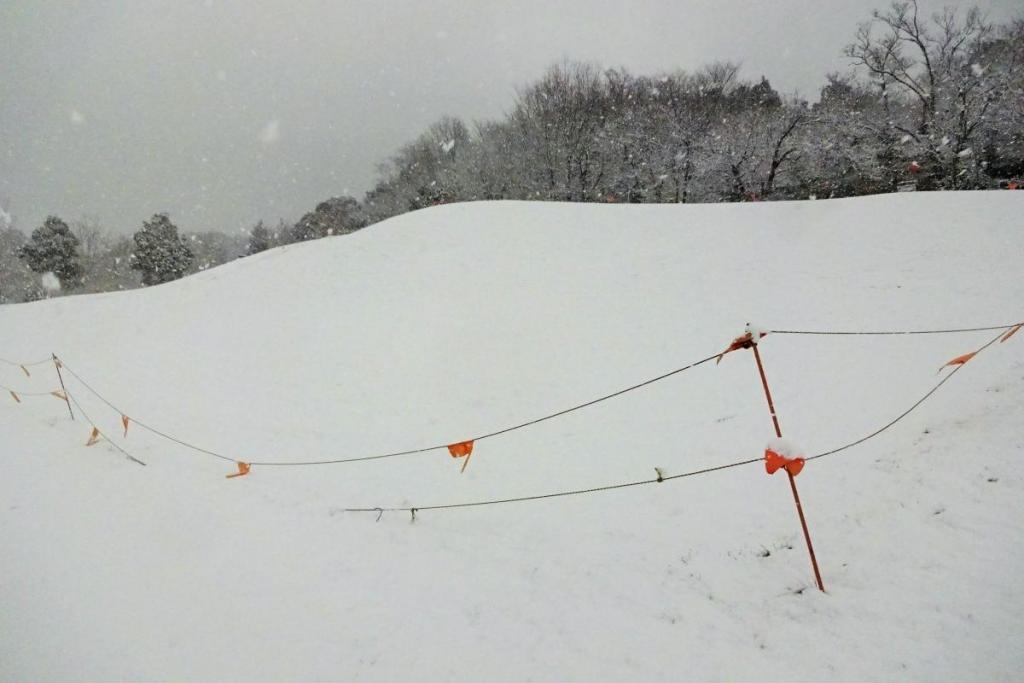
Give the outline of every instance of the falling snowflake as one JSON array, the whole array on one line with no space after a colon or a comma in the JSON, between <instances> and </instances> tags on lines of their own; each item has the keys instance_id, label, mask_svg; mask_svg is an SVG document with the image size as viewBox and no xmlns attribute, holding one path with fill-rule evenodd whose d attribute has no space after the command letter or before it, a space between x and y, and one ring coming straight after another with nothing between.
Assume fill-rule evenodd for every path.
<instances>
[{"instance_id":1,"label":"falling snowflake","mask_svg":"<svg viewBox=\"0 0 1024 683\"><path fill-rule=\"evenodd\" d=\"M279 121L275 119L268 122L263 128L259 136L260 141L265 145L274 145L280 138L280 134Z\"/></svg>"}]
</instances>

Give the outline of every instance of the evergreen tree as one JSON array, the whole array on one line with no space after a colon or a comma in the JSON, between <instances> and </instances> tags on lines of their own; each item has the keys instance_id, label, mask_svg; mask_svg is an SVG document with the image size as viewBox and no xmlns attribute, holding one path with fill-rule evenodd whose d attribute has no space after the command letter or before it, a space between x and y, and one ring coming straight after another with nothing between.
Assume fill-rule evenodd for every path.
<instances>
[{"instance_id":1,"label":"evergreen tree","mask_svg":"<svg viewBox=\"0 0 1024 683\"><path fill-rule=\"evenodd\" d=\"M351 197L342 196L332 198L318 204L313 212L306 213L292 229L291 239L295 242L317 239L328 236L345 234L353 232L367 225L367 219L358 201Z\"/></svg>"},{"instance_id":2,"label":"evergreen tree","mask_svg":"<svg viewBox=\"0 0 1024 683\"><path fill-rule=\"evenodd\" d=\"M253 255L261 252L270 249L272 245L272 239L270 231L266 228L261 220L251 230L247 246L247 255Z\"/></svg>"},{"instance_id":3,"label":"evergreen tree","mask_svg":"<svg viewBox=\"0 0 1024 683\"><path fill-rule=\"evenodd\" d=\"M63 288L71 289L81 285L82 269L78 255L79 240L62 220L54 216L49 216L41 227L34 230L29 241L19 249L18 254L35 273L53 272L59 280Z\"/></svg>"},{"instance_id":4,"label":"evergreen tree","mask_svg":"<svg viewBox=\"0 0 1024 683\"><path fill-rule=\"evenodd\" d=\"M18 252L28 240L22 232L14 228L0 228L0 304L29 301L41 298L43 294L39 280L18 256ZM1 216L0 218L0 225L4 224Z\"/></svg>"},{"instance_id":5,"label":"evergreen tree","mask_svg":"<svg viewBox=\"0 0 1024 683\"><path fill-rule=\"evenodd\" d=\"M164 283L181 278L189 269L194 259L193 253L179 237L177 227L171 222L167 214L159 213L143 224L143 228L133 235L136 247L132 257L131 269L141 271L143 284L147 286Z\"/></svg>"}]
</instances>

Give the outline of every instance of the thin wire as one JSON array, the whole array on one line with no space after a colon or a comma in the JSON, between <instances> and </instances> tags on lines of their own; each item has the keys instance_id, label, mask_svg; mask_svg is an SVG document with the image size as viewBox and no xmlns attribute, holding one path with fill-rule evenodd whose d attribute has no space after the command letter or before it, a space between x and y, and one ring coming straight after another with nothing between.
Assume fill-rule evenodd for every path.
<instances>
[{"instance_id":1,"label":"thin wire","mask_svg":"<svg viewBox=\"0 0 1024 683\"><path fill-rule=\"evenodd\" d=\"M14 389L4 385L0 385L0 389L16 394L20 397L24 396L28 397L43 396L51 396L55 395L53 391L41 392L28 392Z\"/></svg>"},{"instance_id":2,"label":"thin wire","mask_svg":"<svg viewBox=\"0 0 1024 683\"><path fill-rule=\"evenodd\" d=\"M961 333L1000 330L1005 330L1015 327L1023 323L1014 323L1007 325L970 328L927 330L897 331L819 331L797 330L769 330L773 334L810 335L843 335L848 336L871 335L915 335Z\"/></svg>"},{"instance_id":3,"label":"thin wire","mask_svg":"<svg viewBox=\"0 0 1024 683\"><path fill-rule=\"evenodd\" d=\"M70 392L66 392L68 396L86 420L104 440L108 444L123 454L128 459L142 466L146 466L146 463L134 457L114 441L107 437L105 433L99 429L99 428L89 417L75 397Z\"/></svg>"},{"instance_id":4,"label":"thin wire","mask_svg":"<svg viewBox=\"0 0 1024 683\"><path fill-rule=\"evenodd\" d=\"M51 363L53 362L52 358L48 358L43 360L27 363L20 363L1 358L0 359L0 363L6 364L15 367L32 367L46 363Z\"/></svg>"},{"instance_id":5,"label":"thin wire","mask_svg":"<svg viewBox=\"0 0 1024 683\"><path fill-rule=\"evenodd\" d=\"M408 512L460 508L529 501L575 495L587 494L650 484L699 475L725 469L761 462L763 458L747 460L666 477L611 485L599 487L520 497L428 506L404 507L344 508L344 512ZM857 446L879 435L898 423L931 397L947 382L967 364L965 363L957 366L921 398L896 418L870 434L840 447L806 458L808 461L835 454ZM976 354L982 352L1004 336L1002 332L977 350ZM1007 328L997 328L1003 331Z\"/></svg>"},{"instance_id":6,"label":"thin wire","mask_svg":"<svg viewBox=\"0 0 1024 683\"><path fill-rule=\"evenodd\" d=\"M463 439L460 441L480 441L541 423L625 394L699 366L718 357L717 353L700 360L631 386L603 396L548 415L469 439ZM291 466L310 466L359 462L419 454L447 449L451 442L422 448L365 456L326 460L285 462L281 461L249 461L250 466L274 467ZM155 429L129 416L132 421L140 427L157 435L190 449L228 461L233 462L239 460L214 451L200 447ZM127 415L95 390L87 382L62 360L62 367L86 388L109 407L122 415Z\"/></svg>"},{"instance_id":7,"label":"thin wire","mask_svg":"<svg viewBox=\"0 0 1024 683\"><path fill-rule=\"evenodd\" d=\"M345 508L344 512L406 512L474 507L538 500L577 495L583 495L613 490L659 483L705 474L721 470L762 462L764 458L756 458L692 471L680 474L652 479L622 483L590 488L519 497L427 506L403 507Z\"/></svg>"},{"instance_id":8,"label":"thin wire","mask_svg":"<svg viewBox=\"0 0 1024 683\"><path fill-rule=\"evenodd\" d=\"M141 428L165 439L199 452L230 462L237 462L238 458L233 458L219 453L202 448L181 440L173 436L158 430L130 416L113 404L93 388L61 359L62 368L66 370L79 382L98 399L120 415L129 417L130 422Z\"/></svg>"},{"instance_id":9,"label":"thin wire","mask_svg":"<svg viewBox=\"0 0 1024 683\"><path fill-rule=\"evenodd\" d=\"M902 413L887 424L868 435L842 446L805 458L805 460L812 460L838 453L861 444L883 433L906 417L931 397L958 372L965 367L966 363L962 363L954 368L920 399ZM1001 331L998 335L977 350L975 354L982 352L1004 336Z\"/></svg>"},{"instance_id":10,"label":"thin wire","mask_svg":"<svg viewBox=\"0 0 1024 683\"><path fill-rule=\"evenodd\" d=\"M579 405L526 422L477 437L473 441L483 440L552 419L635 390L705 363L720 356L716 354L686 366ZM416 510L441 509L533 500L609 490L653 483L717 470L758 461L750 460L686 474L596 488L492 501L420 507ZM955 368L921 398L889 423L867 435L837 448L805 458L811 460L835 454L857 446L883 433L902 420L931 397L965 365L961 364ZM424 448L364 457L333 460L297 462L249 462L250 466L295 466L333 464L380 459L429 452L447 448L447 444ZM1019 326L1019 324L997 327L939 331L852 333L805 333L810 334L922 334L989 330L996 329L1000 331L993 339L978 349L976 355L1004 337L1005 331ZM236 462L236 459L189 443L158 430L133 418L129 418L138 426L157 435L180 445L226 461ZM122 415L127 415L95 390L71 368L62 362L62 367L66 368L72 376L109 407ZM383 508L365 508L348 511L377 511ZM415 508L385 508L392 511L409 511ZM780 332L795 334L799 332ZM78 402L72 398L77 407Z\"/></svg>"}]
</instances>

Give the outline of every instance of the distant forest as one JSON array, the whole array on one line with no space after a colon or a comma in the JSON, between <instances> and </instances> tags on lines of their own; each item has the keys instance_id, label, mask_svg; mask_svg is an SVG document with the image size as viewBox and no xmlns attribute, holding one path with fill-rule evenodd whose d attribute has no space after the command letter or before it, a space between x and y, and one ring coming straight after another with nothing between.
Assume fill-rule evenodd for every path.
<instances>
[{"instance_id":1,"label":"distant forest","mask_svg":"<svg viewBox=\"0 0 1024 683\"><path fill-rule=\"evenodd\" d=\"M847 74L830 74L815 103L778 93L767 78L744 82L735 63L713 63L695 71L643 76L571 61L552 67L537 81L520 88L508 114L502 120L467 123L457 118L443 117L382 165L379 180L363 199L342 196L326 199L294 224L254 225L248 235L180 234L168 215L157 214L132 237L112 237L94 220L83 218L69 224L54 216L28 236L0 218L0 303L27 301L59 294L118 290L163 282L276 246L348 233L401 213L444 203L496 199L625 203L727 202L844 197L909 190L957 190L1014 187L1024 175L1024 15L1002 25L987 22L977 9L919 17L916 1L896 2L858 27L844 51L854 68Z\"/></svg>"}]
</instances>

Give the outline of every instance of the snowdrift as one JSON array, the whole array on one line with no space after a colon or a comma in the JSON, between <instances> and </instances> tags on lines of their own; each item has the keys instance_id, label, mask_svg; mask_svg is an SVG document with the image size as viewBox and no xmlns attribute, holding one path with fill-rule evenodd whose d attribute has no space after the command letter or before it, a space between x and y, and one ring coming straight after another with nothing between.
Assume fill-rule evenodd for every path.
<instances>
[{"instance_id":1,"label":"snowdrift","mask_svg":"<svg viewBox=\"0 0 1024 683\"><path fill-rule=\"evenodd\" d=\"M1018 578L1024 557L1024 335L990 347L898 426L854 449L807 464L798 482L828 593L816 591L786 480L755 465L645 487L525 503L409 514L344 513L345 508L419 507L602 486L759 457L774 434L752 357L745 350L591 407L477 444L467 469L443 451L323 467L256 467L247 476L226 480L234 466L131 427L123 438L120 416L66 375L67 389L110 439L148 464L140 468L104 441L86 449L89 426L54 398L0 402L0 679L9 680L743 680L748 679L1013 680L1024 665L1024 598ZM461 441L601 396L722 350L749 322L775 330L902 330L1010 324L1024 317L1022 201L1014 192L899 195L821 202L687 206L614 206L500 202L443 206L399 217L347 236L284 247L173 283L141 290L0 307L0 357L21 362L57 355L131 418L241 461L301 461L345 458ZM766 336L760 345L784 433L814 453L848 443L884 425L934 387L941 364L992 339L993 332L915 336ZM52 366L43 364L26 377L17 367L0 366L0 384L31 392L58 389Z\"/></svg>"}]
</instances>

